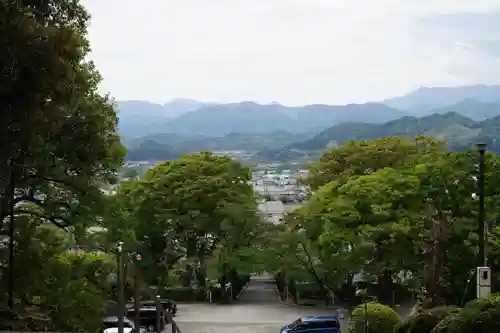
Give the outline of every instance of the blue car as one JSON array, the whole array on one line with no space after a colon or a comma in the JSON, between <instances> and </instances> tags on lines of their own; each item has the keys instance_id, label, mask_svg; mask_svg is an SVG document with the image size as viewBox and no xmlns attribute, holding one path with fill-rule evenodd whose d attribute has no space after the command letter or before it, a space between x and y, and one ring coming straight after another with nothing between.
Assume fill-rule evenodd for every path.
<instances>
[{"instance_id":1,"label":"blue car","mask_svg":"<svg viewBox=\"0 0 500 333\"><path fill-rule=\"evenodd\" d=\"M311 316L301 317L292 323L286 326L281 329L281 333L341 333L340 322L338 316L328 315L322 315L320 316Z\"/></svg>"}]
</instances>

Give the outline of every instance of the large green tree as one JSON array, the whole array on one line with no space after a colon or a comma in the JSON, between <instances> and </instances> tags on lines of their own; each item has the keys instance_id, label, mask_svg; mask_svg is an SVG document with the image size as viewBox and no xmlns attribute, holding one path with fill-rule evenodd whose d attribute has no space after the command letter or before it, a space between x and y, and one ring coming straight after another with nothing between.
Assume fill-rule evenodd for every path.
<instances>
[{"instance_id":1,"label":"large green tree","mask_svg":"<svg viewBox=\"0 0 500 333\"><path fill-rule=\"evenodd\" d=\"M205 287L207 261L217 249L220 256L233 255L240 236L236 233L236 229L245 230L255 225L256 211L256 204L252 188L248 183L251 174L249 169L241 164L227 157L215 156L209 152L183 156L179 159L162 163L149 170L146 176L137 181L122 185L117 196L126 202L126 209L134 220L129 223L133 228L138 245L138 250L145 254L145 262L149 261L155 269L155 277L159 278L158 283L163 284L166 280L168 270L182 258L187 258L189 272L200 287ZM224 252L219 248L225 245Z\"/></svg>"},{"instance_id":2,"label":"large green tree","mask_svg":"<svg viewBox=\"0 0 500 333\"><path fill-rule=\"evenodd\" d=\"M0 0L0 71L2 78L0 85L0 221L5 234L11 212L15 215L15 251L14 264L15 286L15 311L24 315L28 307L37 307L50 318L48 329L56 330L93 331L98 326L104 299L99 281L90 283L88 276L81 276L69 279L68 272L85 265L76 261L62 260L69 246L68 240L84 234L88 226L102 221L105 214L103 194L100 189L111 182L115 173L122 163L123 151L116 128L117 120L115 109L111 100L98 92L100 77L92 62L88 61L90 47L87 38L88 14L79 2L72 0L22 1ZM74 310L83 308L95 310L95 321L82 322ZM71 226L75 237L50 229L45 222L63 230ZM8 275L5 271L2 275L5 280ZM7 262L1 266L6 270ZM74 316L75 321L67 322Z\"/></svg>"},{"instance_id":3,"label":"large green tree","mask_svg":"<svg viewBox=\"0 0 500 333\"><path fill-rule=\"evenodd\" d=\"M86 60L90 47L86 38L89 16L79 2L70 0L37 2L1 0L0 5L0 19L4 28L0 31L0 47L3 51L0 57L0 67L2 74L0 93L0 220L7 216L12 205L11 193L15 191L14 204L28 201L43 208L39 215L62 227L71 223L71 217L92 213L96 209L88 209L98 202L100 194L98 187L109 180L121 163L123 152L116 129L117 119L114 108L108 97L98 94L99 75L92 62Z\"/></svg>"},{"instance_id":4,"label":"large green tree","mask_svg":"<svg viewBox=\"0 0 500 333\"><path fill-rule=\"evenodd\" d=\"M286 219L287 230L296 236L288 236L295 258L292 262L301 267L325 294L329 290L336 291L344 281L351 281L355 273L362 273L365 282L376 283L379 300L389 304L394 300L392 292L400 285L415 291L424 290L428 307L440 302L460 303L474 291L466 282L472 278L471 271L476 266L477 248L477 213L478 203L471 195L478 190L476 184L478 153L473 151L451 153L444 151L442 143L422 137L415 140L403 138L383 138L378 140L353 142L331 150L313 167L310 182L316 190L310 201L302 208ZM497 172L500 160L495 154L486 154L486 221L497 221L499 212L498 201L500 179ZM489 263L494 270L498 264L498 231L494 226L489 233Z\"/></svg>"}]
</instances>

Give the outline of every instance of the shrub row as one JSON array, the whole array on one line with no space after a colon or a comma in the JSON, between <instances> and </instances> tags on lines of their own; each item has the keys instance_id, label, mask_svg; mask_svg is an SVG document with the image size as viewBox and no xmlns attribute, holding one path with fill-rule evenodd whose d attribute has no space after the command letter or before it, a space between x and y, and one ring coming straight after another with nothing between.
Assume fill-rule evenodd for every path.
<instances>
[{"instance_id":1,"label":"shrub row","mask_svg":"<svg viewBox=\"0 0 500 333\"><path fill-rule=\"evenodd\" d=\"M367 328L366 333L386 333L390 332L399 333L491 333L500 332L500 294L494 294L486 298L474 300L470 302L462 309L451 306L443 306L422 311L416 314L411 315L403 321L392 308L373 302L368 303L358 306L352 313L349 324L350 328L349 333L365 333L365 323Z\"/></svg>"},{"instance_id":2,"label":"shrub row","mask_svg":"<svg viewBox=\"0 0 500 333\"><path fill-rule=\"evenodd\" d=\"M162 288L160 291L160 297L172 300L176 302L186 302L207 301L208 290L212 292L212 302L229 301L222 298L229 296L224 294L222 289L218 288L201 289L195 289L191 287L170 287L166 288ZM249 281L249 276L239 276L231 281L232 285L232 292L233 300L235 300L237 296L244 287Z\"/></svg>"}]
</instances>

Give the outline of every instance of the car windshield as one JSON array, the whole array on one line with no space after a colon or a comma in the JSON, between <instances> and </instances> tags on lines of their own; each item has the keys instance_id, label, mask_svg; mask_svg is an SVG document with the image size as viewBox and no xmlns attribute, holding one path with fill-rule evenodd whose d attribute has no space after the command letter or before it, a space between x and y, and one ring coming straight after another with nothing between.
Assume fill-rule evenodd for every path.
<instances>
[{"instance_id":1,"label":"car windshield","mask_svg":"<svg viewBox=\"0 0 500 333\"><path fill-rule=\"evenodd\" d=\"M114 328L117 327L118 324L113 322L104 322L103 325L102 325L104 329Z\"/></svg>"},{"instance_id":2,"label":"car windshield","mask_svg":"<svg viewBox=\"0 0 500 333\"><path fill-rule=\"evenodd\" d=\"M291 328L293 328L302 322L302 320L303 319L299 318L293 322L288 326Z\"/></svg>"},{"instance_id":3,"label":"car windshield","mask_svg":"<svg viewBox=\"0 0 500 333\"><path fill-rule=\"evenodd\" d=\"M104 321L103 324L102 324L105 329L109 328L113 328L118 326L118 321ZM124 327L127 328L133 328L132 323L127 320L124 320Z\"/></svg>"},{"instance_id":4,"label":"car windshield","mask_svg":"<svg viewBox=\"0 0 500 333\"><path fill-rule=\"evenodd\" d=\"M155 318L156 316L156 309L141 309L139 312L139 317L142 318ZM135 317L135 310L129 310L127 311L127 315L130 319L131 318Z\"/></svg>"}]
</instances>

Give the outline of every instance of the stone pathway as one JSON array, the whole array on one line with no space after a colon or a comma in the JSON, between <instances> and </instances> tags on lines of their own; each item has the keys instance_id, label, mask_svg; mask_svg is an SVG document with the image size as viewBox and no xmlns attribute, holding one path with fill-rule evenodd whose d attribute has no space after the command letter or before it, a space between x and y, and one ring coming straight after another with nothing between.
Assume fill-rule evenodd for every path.
<instances>
[{"instance_id":1,"label":"stone pathway","mask_svg":"<svg viewBox=\"0 0 500 333\"><path fill-rule=\"evenodd\" d=\"M183 333L280 333L280 328L301 316L321 314L330 314L331 310L282 305L273 279L264 277L252 277L247 289L243 292L238 302L227 305L205 304L178 304L179 312L175 319Z\"/></svg>"}]
</instances>

